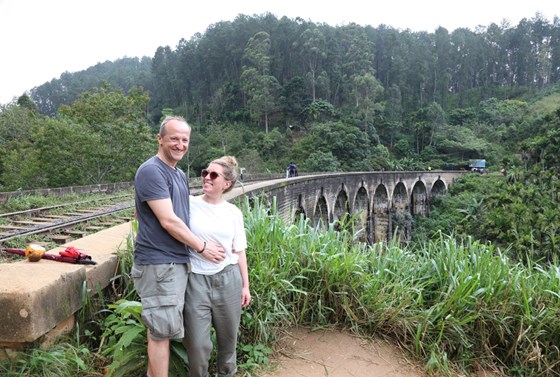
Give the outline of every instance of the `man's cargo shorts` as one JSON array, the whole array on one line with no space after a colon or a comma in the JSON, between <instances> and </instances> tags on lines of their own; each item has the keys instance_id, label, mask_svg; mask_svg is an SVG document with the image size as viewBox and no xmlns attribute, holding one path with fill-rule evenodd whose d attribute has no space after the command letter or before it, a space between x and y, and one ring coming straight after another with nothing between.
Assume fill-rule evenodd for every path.
<instances>
[{"instance_id":1,"label":"man's cargo shorts","mask_svg":"<svg viewBox=\"0 0 560 377\"><path fill-rule=\"evenodd\" d=\"M171 339L178 339L184 336L183 316L184 296L190 270L190 263L180 264L170 263L172 264L139 265L133 264L131 274L137 292L141 299L142 307L142 320L149 330L151 338L156 340Z\"/></svg>"}]
</instances>

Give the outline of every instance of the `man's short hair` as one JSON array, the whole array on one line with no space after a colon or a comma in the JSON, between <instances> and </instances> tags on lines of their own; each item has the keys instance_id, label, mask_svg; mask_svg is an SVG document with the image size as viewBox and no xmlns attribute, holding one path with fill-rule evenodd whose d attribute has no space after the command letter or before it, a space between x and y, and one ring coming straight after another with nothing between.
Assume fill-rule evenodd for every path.
<instances>
[{"instance_id":1,"label":"man's short hair","mask_svg":"<svg viewBox=\"0 0 560 377\"><path fill-rule=\"evenodd\" d=\"M181 116L173 116L169 115L165 117L160 126L159 133L161 137L165 136L166 132L166 126L168 122L174 120L185 123L189 128L190 130L190 126L185 119Z\"/></svg>"}]
</instances>

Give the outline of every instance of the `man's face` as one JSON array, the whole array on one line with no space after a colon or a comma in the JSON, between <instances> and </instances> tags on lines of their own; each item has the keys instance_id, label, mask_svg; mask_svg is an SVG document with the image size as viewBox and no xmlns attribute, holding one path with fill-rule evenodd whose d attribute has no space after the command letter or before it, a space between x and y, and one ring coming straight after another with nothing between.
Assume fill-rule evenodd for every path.
<instances>
[{"instance_id":1,"label":"man's face","mask_svg":"<svg viewBox=\"0 0 560 377\"><path fill-rule=\"evenodd\" d=\"M187 124L184 123L177 120L171 120L166 125L166 131L164 136L158 135L159 150L159 154L165 163L173 167L175 167L180 160L184 157L188 150L190 139L190 129Z\"/></svg>"}]
</instances>

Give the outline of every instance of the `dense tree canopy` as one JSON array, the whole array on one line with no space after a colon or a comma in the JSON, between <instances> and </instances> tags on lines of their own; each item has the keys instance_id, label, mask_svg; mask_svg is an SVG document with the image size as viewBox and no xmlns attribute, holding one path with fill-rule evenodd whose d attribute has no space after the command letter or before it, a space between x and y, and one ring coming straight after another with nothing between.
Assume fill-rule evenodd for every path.
<instances>
[{"instance_id":1,"label":"dense tree canopy","mask_svg":"<svg viewBox=\"0 0 560 377\"><path fill-rule=\"evenodd\" d=\"M288 161L297 159L301 168L322 165L321 169L348 170L435 168L448 164L461 164L471 159L485 158L493 168L515 160L537 147L539 141L532 136L555 137L542 131L545 115L554 112L560 102L557 97L560 63L560 25L557 18L551 23L538 14L515 25L493 24L473 30L462 28L451 31L441 27L432 33L398 30L386 25L376 27L351 24L336 26L265 14L258 16L239 15L235 20L210 25L204 33L180 40L175 47L160 46L152 57L128 58L102 63L81 72L63 74L60 78L36 87L16 104L5 106L0 123L15 118L22 122L21 129L41 128L41 113L61 122L84 126L94 130L101 143L106 143L105 157L97 156L105 169L97 168L94 180L114 179L120 173L124 179L134 167L114 166L108 157L133 153L111 144L118 140L125 141L128 124L141 115L154 132L164 110L185 116L194 127L192 149L182 165L193 175L218 152L239 155L241 165L262 171L282 171ZM533 107L541 98L557 98L538 109ZM127 94L108 93L104 83ZM323 165L313 162L314 158L331 161ZM7 148L0 157L7 157L9 153L18 153ZM520 146L525 140L532 140L532 145Z\"/></svg>"},{"instance_id":2,"label":"dense tree canopy","mask_svg":"<svg viewBox=\"0 0 560 377\"><path fill-rule=\"evenodd\" d=\"M386 91L378 101L389 99L388 88L399 87L402 108L407 112L415 111L436 101L445 112L455 107L477 106L480 101L494 97L500 99L516 96L516 92L543 88L558 83L560 62L560 25L557 18L551 23L537 13L533 18L520 21L518 25L494 24L472 30L464 28L449 31L441 27L431 33L395 29L385 25L375 27L353 24L332 26L299 19L277 18L270 14L249 17L241 14L234 20L210 25L204 34L196 34L188 40L182 39L174 49L168 46L159 47L152 58L124 58L113 63L105 62L79 73L64 73L61 78L39 86L30 92L41 113L53 115L60 104L72 102L83 90L90 90L105 80L127 92L132 86L141 86L150 92L153 121L158 119L162 108L184 106L188 119L207 118L222 118L227 114L209 106L216 95L230 85L240 88L242 73L252 64L260 64L260 75L273 76L283 90L297 77L304 79L306 93L311 101L324 100L338 107L354 107L363 93L356 85L370 82L372 75ZM235 96L237 110L249 106L244 96ZM246 55L258 47L266 47L266 55ZM282 91L274 94L276 103L282 102ZM261 71L265 65L268 72Z\"/></svg>"},{"instance_id":3,"label":"dense tree canopy","mask_svg":"<svg viewBox=\"0 0 560 377\"><path fill-rule=\"evenodd\" d=\"M14 105L3 108L0 114L0 142L2 153L0 157L0 187L3 191L104 183L110 182L131 181L139 164L157 149L154 137L147 122L145 111L149 97L139 89L132 88L127 96L105 84L103 88L97 89L91 92L84 92L72 106L61 106L56 117L44 117L28 107Z\"/></svg>"}]
</instances>

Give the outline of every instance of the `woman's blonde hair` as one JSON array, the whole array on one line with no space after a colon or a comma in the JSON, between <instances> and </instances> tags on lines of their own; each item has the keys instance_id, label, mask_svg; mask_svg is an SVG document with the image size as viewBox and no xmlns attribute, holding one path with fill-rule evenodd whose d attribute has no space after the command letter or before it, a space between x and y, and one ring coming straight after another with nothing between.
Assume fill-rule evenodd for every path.
<instances>
[{"instance_id":1,"label":"woman's blonde hair","mask_svg":"<svg viewBox=\"0 0 560 377\"><path fill-rule=\"evenodd\" d=\"M217 164L223 167L223 175L225 179L231 182L231 185L223 192L227 192L233 189L238 177L238 162L234 156L223 156L210 162L213 164Z\"/></svg>"}]
</instances>

